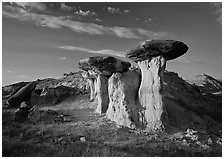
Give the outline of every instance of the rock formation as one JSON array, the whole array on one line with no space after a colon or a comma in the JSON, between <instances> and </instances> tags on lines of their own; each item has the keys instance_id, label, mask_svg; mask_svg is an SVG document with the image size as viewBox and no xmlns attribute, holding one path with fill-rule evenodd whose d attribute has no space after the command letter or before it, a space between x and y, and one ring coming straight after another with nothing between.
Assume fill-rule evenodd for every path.
<instances>
[{"instance_id":1,"label":"rock formation","mask_svg":"<svg viewBox=\"0 0 224 159\"><path fill-rule=\"evenodd\" d=\"M18 92L16 92L13 96L8 99L8 104L11 106L9 107L14 107L19 106L22 102L26 101L30 101L30 100L32 93L35 89L37 83L36 82L32 82L30 83L29 83L25 86L18 90Z\"/></svg>"},{"instance_id":2,"label":"rock formation","mask_svg":"<svg viewBox=\"0 0 224 159\"><path fill-rule=\"evenodd\" d=\"M133 70L123 73L124 74L119 73L115 73L109 78L108 87L109 98L110 102L109 103L109 107L106 114L109 119L116 122L119 126L120 125L127 127L132 128L140 127L139 122L138 112L139 112L138 104L136 103L138 95L138 91L140 82L140 74L136 72L138 71Z\"/></svg>"},{"instance_id":3,"label":"rock formation","mask_svg":"<svg viewBox=\"0 0 224 159\"><path fill-rule=\"evenodd\" d=\"M108 108L109 101L108 90L108 79L107 77L100 74L99 74L97 78L96 89L97 95L97 99L98 105L96 109L96 112L100 114L105 113L106 113L106 112Z\"/></svg>"},{"instance_id":4,"label":"rock formation","mask_svg":"<svg viewBox=\"0 0 224 159\"><path fill-rule=\"evenodd\" d=\"M88 84L90 89L90 101L94 101L94 100L96 97L96 83L97 85L96 80L97 76L92 75L91 76L89 72L83 72L82 75L85 79L87 79Z\"/></svg>"},{"instance_id":5,"label":"rock formation","mask_svg":"<svg viewBox=\"0 0 224 159\"><path fill-rule=\"evenodd\" d=\"M163 98L163 76L166 65L166 61L174 59L182 55L187 52L188 48L184 43L178 41L170 40L148 40L141 43L136 47L127 52L126 57L130 58L137 62L141 70L142 77L141 79L141 83L138 94L140 104L144 109L140 112L139 117L140 122L149 130L156 131L160 131L164 130L164 126L166 125L167 120L166 109L164 105Z\"/></svg>"},{"instance_id":6,"label":"rock formation","mask_svg":"<svg viewBox=\"0 0 224 159\"><path fill-rule=\"evenodd\" d=\"M61 85L60 86L54 87L47 87L43 88L41 93L40 97L48 98L53 100L53 104L52 102L53 105L57 104L65 99L65 98L73 93L73 90L71 88Z\"/></svg>"},{"instance_id":7,"label":"rock formation","mask_svg":"<svg viewBox=\"0 0 224 159\"><path fill-rule=\"evenodd\" d=\"M97 77L95 83L91 82L92 91L90 92L92 93L94 92L94 88L93 85L95 86L96 94L96 99L98 103L96 110L98 113L103 114L101 113L106 113L108 106L109 102L108 91L108 79L113 73L118 72L126 72L131 65L129 62L125 62L120 60L113 57L107 56L96 56L94 57L90 57L85 59L81 59L79 63L79 68L89 73L89 74Z\"/></svg>"}]
</instances>

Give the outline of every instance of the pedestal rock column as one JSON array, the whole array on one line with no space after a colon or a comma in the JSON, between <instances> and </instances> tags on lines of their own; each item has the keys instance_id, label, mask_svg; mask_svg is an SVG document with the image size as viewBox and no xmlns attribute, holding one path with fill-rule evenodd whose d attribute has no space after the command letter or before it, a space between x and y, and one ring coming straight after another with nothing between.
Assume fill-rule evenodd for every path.
<instances>
[{"instance_id":1,"label":"pedestal rock column","mask_svg":"<svg viewBox=\"0 0 224 159\"><path fill-rule=\"evenodd\" d=\"M97 100L98 106L97 104L96 112L100 114L105 113L106 113L108 106L109 102L108 91L108 78L105 76L99 74L97 78L96 86L97 86L96 92Z\"/></svg>"},{"instance_id":2,"label":"pedestal rock column","mask_svg":"<svg viewBox=\"0 0 224 159\"><path fill-rule=\"evenodd\" d=\"M163 101L163 75L166 65L166 61L172 60L182 55L187 52L188 46L182 42L173 40L146 40L127 52L125 56L132 59L137 62L141 70L141 75L142 75L140 88L139 89L139 102L143 109L144 110L140 111L139 119L146 129L150 131L163 131L167 124L167 115L165 105Z\"/></svg>"},{"instance_id":3,"label":"pedestal rock column","mask_svg":"<svg viewBox=\"0 0 224 159\"><path fill-rule=\"evenodd\" d=\"M108 89L109 99L110 101L108 110L106 114L108 118L120 125L127 127L132 128L140 127L139 122L139 115L138 117L139 112L138 107L136 102L138 95L138 90L140 83L140 76L137 72L133 71L129 71L123 74L119 73L113 73L113 74L109 79Z\"/></svg>"},{"instance_id":4,"label":"pedestal rock column","mask_svg":"<svg viewBox=\"0 0 224 159\"><path fill-rule=\"evenodd\" d=\"M94 83L94 79L90 78L88 79L87 79L90 89L90 101L94 101L95 97L95 92L96 92Z\"/></svg>"},{"instance_id":5,"label":"pedestal rock column","mask_svg":"<svg viewBox=\"0 0 224 159\"><path fill-rule=\"evenodd\" d=\"M159 57L154 57L144 61L138 62L138 64L141 70L142 74L142 79L141 84L139 90L139 101L142 107L145 108L142 112L140 118L140 120L144 126L145 124L147 128L150 129L158 131L159 130L163 130L164 126L163 124L163 120L166 121L166 112L164 107L163 96L163 76L166 65L166 60L161 56L157 56Z\"/></svg>"}]
</instances>

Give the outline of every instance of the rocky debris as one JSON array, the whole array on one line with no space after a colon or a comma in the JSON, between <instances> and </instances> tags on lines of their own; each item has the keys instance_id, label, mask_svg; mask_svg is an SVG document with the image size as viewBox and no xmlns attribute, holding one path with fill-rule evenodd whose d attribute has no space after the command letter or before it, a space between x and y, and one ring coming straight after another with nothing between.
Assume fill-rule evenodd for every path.
<instances>
[{"instance_id":1,"label":"rocky debris","mask_svg":"<svg viewBox=\"0 0 224 159\"><path fill-rule=\"evenodd\" d=\"M78 66L79 66L79 68L83 70L88 72L89 71L93 72L96 74L100 74L106 76L110 76L113 74L111 73L120 72L124 72L128 71L128 68L132 65L128 62L122 61L114 57L108 56L93 56L95 57L90 57L85 59L81 59Z\"/></svg>"},{"instance_id":2,"label":"rocky debris","mask_svg":"<svg viewBox=\"0 0 224 159\"><path fill-rule=\"evenodd\" d=\"M166 61L174 59L186 53L188 49L187 45L181 42L172 40L149 40L142 42L136 47L127 52L125 56L132 59L137 62L141 70L141 84L139 88L139 101L141 105L144 109L140 113L139 119L144 126L150 131L163 131L165 126L167 125L167 118L166 109L163 100L164 97L163 92L163 76L166 65Z\"/></svg>"},{"instance_id":3,"label":"rocky debris","mask_svg":"<svg viewBox=\"0 0 224 159\"><path fill-rule=\"evenodd\" d=\"M30 115L29 116L29 121L33 123L41 123L50 124L56 122L58 123L63 122L70 122L72 121L72 117L63 113L59 111L50 110L50 109L48 110L36 110Z\"/></svg>"},{"instance_id":4,"label":"rocky debris","mask_svg":"<svg viewBox=\"0 0 224 159\"><path fill-rule=\"evenodd\" d=\"M198 135L195 134L198 132L192 129L187 129L185 136L186 137L190 138L190 139L195 141L198 140Z\"/></svg>"},{"instance_id":5,"label":"rocky debris","mask_svg":"<svg viewBox=\"0 0 224 159\"><path fill-rule=\"evenodd\" d=\"M25 86L18 90L18 92L16 92L13 96L8 99L8 103L10 106L11 107L15 107L19 106L22 102L26 101L30 101L32 93L35 89L37 83L36 82L33 82L29 83Z\"/></svg>"},{"instance_id":6,"label":"rocky debris","mask_svg":"<svg viewBox=\"0 0 224 159\"><path fill-rule=\"evenodd\" d=\"M216 142L217 144L222 145L222 138L218 138L218 140Z\"/></svg>"},{"instance_id":7,"label":"rocky debris","mask_svg":"<svg viewBox=\"0 0 224 159\"><path fill-rule=\"evenodd\" d=\"M118 72L124 72L128 71L128 70L131 65L129 62L125 62L110 56L96 56L94 57L90 57L85 59L81 59L79 62L79 68L87 72L84 76L85 77L89 80L90 90L90 99L92 102L95 96L98 103L98 105L96 111L97 112L101 114L106 113L108 106L109 102L108 91L108 77L110 77L113 73ZM93 78L95 75L96 79L92 80L92 76Z\"/></svg>"},{"instance_id":8,"label":"rocky debris","mask_svg":"<svg viewBox=\"0 0 224 159\"><path fill-rule=\"evenodd\" d=\"M109 107L106 114L109 119L116 122L119 125L127 127L132 128L140 127L139 119L138 114L139 116L139 107L137 107L138 103L136 102L137 100L138 94L137 94L140 82L140 76L137 72L133 70L134 71L129 71L122 74L120 73L114 73L109 79L108 85L109 99Z\"/></svg>"}]
</instances>

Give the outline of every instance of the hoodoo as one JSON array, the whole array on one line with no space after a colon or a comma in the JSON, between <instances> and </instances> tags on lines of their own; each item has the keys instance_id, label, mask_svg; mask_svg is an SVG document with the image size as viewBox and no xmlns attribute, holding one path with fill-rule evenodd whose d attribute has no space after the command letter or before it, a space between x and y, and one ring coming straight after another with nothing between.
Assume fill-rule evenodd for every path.
<instances>
[{"instance_id":1,"label":"hoodoo","mask_svg":"<svg viewBox=\"0 0 224 159\"><path fill-rule=\"evenodd\" d=\"M95 88L96 92L96 97L98 105L96 111L101 114L106 112L108 108L109 103L108 88L108 79L113 73L118 72L126 72L131 65L129 62L122 61L114 57L108 56L93 56L95 57L90 57L85 59L81 59L79 63L79 68L87 72L91 75L96 77L96 85L92 82L90 82L92 86L90 86L92 92L94 92L93 88Z\"/></svg>"},{"instance_id":2,"label":"hoodoo","mask_svg":"<svg viewBox=\"0 0 224 159\"><path fill-rule=\"evenodd\" d=\"M188 46L182 42L178 41L170 40L149 40L142 42L138 45L132 49L127 52L125 56L132 59L137 62L141 70L141 82L138 93L139 103L144 108L140 111L139 116L139 120L141 124L145 126L145 128L151 131L163 131L167 122L167 118L166 109L164 105L163 98L163 76L166 65L166 61L172 60L186 53L188 49Z\"/></svg>"}]
</instances>

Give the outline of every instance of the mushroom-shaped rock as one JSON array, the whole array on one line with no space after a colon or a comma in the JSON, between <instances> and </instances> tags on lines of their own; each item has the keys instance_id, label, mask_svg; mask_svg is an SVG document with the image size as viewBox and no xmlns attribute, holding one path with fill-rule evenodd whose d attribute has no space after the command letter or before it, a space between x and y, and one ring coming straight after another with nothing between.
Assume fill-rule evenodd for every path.
<instances>
[{"instance_id":1,"label":"mushroom-shaped rock","mask_svg":"<svg viewBox=\"0 0 224 159\"><path fill-rule=\"evenodd\" d=\"M110 100L108 109L106 115L110 120L114 121L119 125L120 125L131 128L135 128L140 127L139 119L138 114L139 116L139 109L137 101L136 103L138 96L138 91L140 83L140 75L137 71L133 70L123 73L124 74L118 73L114 73L109 79L108 84L108 88L109 100Z\"/></svg>"},{"instance_id":2,"label":"mushroom-shaped rock","mask_svg":"<svg viewBox=\"0 0 224 159\"><path fill-rule=\"evenodd\" d=\"M91 72L93 74L100 74L106 76L111 76L113 73L118 72L124 72L128 71L128 70L131 65L129 62L126 62L118 59L114 57L108 56L93 56L95 57L90 57L85 59L81 59L79 63L79 68L83 70Z\"/></svg>"},{"instance_id":3,"label":"mushroom-shaped rock","mask_svg":"<svg viewBox=\"0 0 224 159\"><path fill-rule=\"evenodd\" d=\"M163 131L167 123L167 116L165 107L163 101L163 76L166 65L166 61L174 59L182 55L187 52L188 46L180 41L168 40L148 40L141 43L136 47L127 52L126 57L130 58L137 62L141 70L142 77L138 95L140 104L144 109L140 113L139 119L144 126L149 130L156 131Z\"/></svg>"},{"instance_id":4,"label":"mushroom-shaped rock","mask_svg":"<svg viewBox=\"0 0 224 159\"><path fill-rule=\"evenodd\" d=\"M85 71L94 76L97 76L96 81L96 82L92 84L92 92L94 92L94 88L93 90L94 87L96 91L96 96L98 104L96 111L101 114L104 113L106 113L108 106L109 102L108 91L108 77L110 77L113 73L118 72L124 72L128 71L128 70L131 65L129 62L126 62L118 59L114 57L108 56L93 56L95 57L90 57L85 59L81 59L79 62L79 68Z\"/></svg>"},{"instance_id":5,"label":"mushroom-shaped rock","mask_svg":"<svg viewBox=\"0 0 224 159\"><path fill-rule=\"evenodd\" d=\"M29 83L25 86L23 87L17 92L8 100L8 104L12 107L14 107L19 106L22 102L26 101L30 101L32 93L33 90L34 92L37 83L36 82L33 82Z\"/></svg>"}]
</instances>

